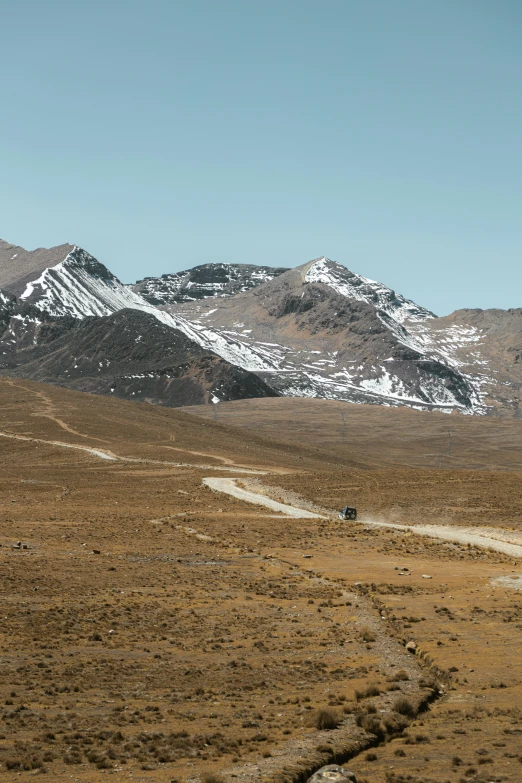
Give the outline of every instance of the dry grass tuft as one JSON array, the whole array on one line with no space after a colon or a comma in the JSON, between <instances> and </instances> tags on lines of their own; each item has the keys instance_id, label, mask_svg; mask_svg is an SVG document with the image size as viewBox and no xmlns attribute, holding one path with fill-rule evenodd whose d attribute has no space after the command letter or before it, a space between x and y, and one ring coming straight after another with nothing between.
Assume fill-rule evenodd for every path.
<instances>
[{"instance_id":1,"label":"dry grass tuft","mask_svg":"<svg viewBox=\"0 0 522 783\"><path fill-rule=\"evenodd\" d=\"M411 701L405 697L399 697L395 702L393 706L393 710L398 713L407 717L411 717L415 716L416 712L415 708Z\"/></svg>"},{"instance_id":2,"label":"dry grass tuft","mask_svg":"<svg viewBox=\"0 0 522 783\"><path fill-rule=\"evenodd\" d=\"M342 724L342 719L338 711L332 708L322 708L313 713L311 719L312 725L319 730L332 730L337 728Z\"/></svg>"},{"instance_id":3,"label":"dry grass tuft","mask_svg":"<svg viewBox=\"0 0 522 783\"><path fill-rule=\"evenodd\" d=\"M375 697L381 695L381 691L379 687L374 683L370 683L365 689L361 690L355 690L355 696L358 701L367 698Z\"/></svg>"}]
</instances>

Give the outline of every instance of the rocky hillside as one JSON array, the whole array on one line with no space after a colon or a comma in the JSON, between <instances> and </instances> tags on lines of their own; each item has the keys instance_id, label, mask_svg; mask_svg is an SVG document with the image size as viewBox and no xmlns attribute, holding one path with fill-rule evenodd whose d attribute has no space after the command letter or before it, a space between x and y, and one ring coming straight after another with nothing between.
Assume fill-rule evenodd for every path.
<instances>
[{"instance_id":1,"label":"rocky hillside","mask_svg":"<svg viewBox=\"0 0 522 783\"><path fill-rule=\"evenodd\" d=\"M470 414L519 416L522 381L522 310L462 310L442 319L378 282L367 279L322 256L295 269L214 264L140 283L132 288L121 283L110 271L81 248L69 246L28 252L2 242L0 278L6 288L0 302L0 324L5 326L0 345L0 360L5 368L15 369L23 363L25 373L83 387L89 384L104 393L116 394L116 377L124 378L125 393L135 397L139 389L128 378L158 372L162 378L161 386L144 391L145 383L138 384L144 397L176 405L162 370L183 366L200 377L191 360L181 358L177 363L167 348L169 340L183 358L189 346L195 362L211 355L223 359L232 380L220 397L212 372L196 395L198 400L231 399L225 395L253 396L273 393L288 396L313 397ZM92 318L101 319L95 333L100 341L106 329L116 354L106 355L116 375L106 374L89 336L87 349L74 343L48 348L54 340L76 340L95 327L77 325ZM122 343L112 316L119 312L137 339L153 335L160 340L161 358L155 353L153 343L139 359L132 350L128 363L121 363L130 343ZM84 352L89 381L76 357ZM131 311L142 312L141 320L130 315ZM55 358L45 363L44 352ZM49 259L57 263L43 269ZM156 356L159 366L149 363ZM35 345L41 352L32 356Z\"/></svg>"},{"instance_id":2,"label":"rocky hillside","mask_svg":"<svg viewBox=\"0 0 522 783\"><path fill-rule=\"evenodd\" d=\"M185 271L163 275L158 278L148 277L129 287L151 304L156 305L172 304L209 298L230 296L240 292L245 292L268 281L289 270L285 268L280 268L242 264L207 263Z\"/></svg>"},{"instance_id":3,"label":"rocky hillside","mask_svg":"<svg viewBox=\"0 0 522 783\"><path fill-rule=\"evenodd\" d=\"M217 352L257 373L283 395L319 397L365 403L400 405L449 411L455 409L471 413L485 412L475 379L460 371L457 361L446 352L433 346L428 349L421 336L429 333L429 323L437 320L434 314L397 294L383 285L354 274L335 262L321 258L285 273L249 292L213 304L210 310L207 302L184 305L170 312L192 322L202 344L215 345Z\"/></svg>"},{"instance_id":4,"label":"rocky hillside","mask_svg":"<svg viewBox=\"0 0 522 783\"><path fill-rule=\"evenodd\" d=\"M4 362L12 375L53 383L75 389L175 407L185 405L268 396L275 396L275 392L254 374L229 363L215 354L202 348L177 330L160 323L152 314L126 308L106 318L93 316L80 320L62 318L40 322L27 313L25 318L14 318L16 331L7 333L16 335L17 350L7 354L11 362Z\"/></svg>"},{"instance_id":5,"label":"rocky hillside","mask_svg":"<svg viewBox=\"0 0 522 783\"><path fill-rule=\"evenodd\" d=\"M4 242L1 246L0 278L6 287L0 294L0 372L59 384L83 390L174 406L273 395L277 393L252 372L232 364L180 331L171 316L157 310L119 281L109 270L81 248L65 245L58 248L28 252Z\"/></svg>"}]
</instances>

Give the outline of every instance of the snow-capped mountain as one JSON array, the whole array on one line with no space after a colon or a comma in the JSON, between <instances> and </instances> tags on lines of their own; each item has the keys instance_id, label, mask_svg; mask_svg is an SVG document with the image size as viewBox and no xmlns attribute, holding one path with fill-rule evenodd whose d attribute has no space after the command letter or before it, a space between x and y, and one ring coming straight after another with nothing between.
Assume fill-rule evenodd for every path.
<instances>
[{"instance_id":1,"label":"snow-capped mountain","mask_svg":"<svg viewBox=\"0 0 522 783\"><path fill-rule=\"evenodd\" d=\"M67 245L34 252L38 257L24 251L26 261L14 270L12 257L16 248L6 243L0 244L0 283L7 277L7 292L17 289L20 295L13 311L13 298L4 292L0 298L0 320L6 327L0 340L0 359L4 356L4 367L15 367L37 347L38 358L50 351L52 341L91 317L100 319L97 336L103 333L103 318L138 310L146 314L144 329L152 334L152 324L160 322L162 329L162 345L171 333L174 345L181 332L198 351L221 357L230 366L255 375L258 380L249 385L251 393L259 387L261 395L271 388L275 393L472 414L519 415L520 390L522 386L522 311L460 311L443 319L381 284L349 271L346 267L323 257L286 271L282 268L237 266L244 270L241 278L222 265L206 265L178 276L169 274L158 280L166 280L171 288L161 293L155 278L149 289L149 299L170 299L174 303L156 306L125 285L82 248ZM23 363L35 373L34 356ZM117 333L107 320L107 332L114 340ZM228 398L213 392L209 398L215 401ZM57 262L42 269L45 258ZM135 361L133 376L141 377Z\"/></svg>"},{"instance_id":2,"label":"snow-capped mountain","mask_svg":"<svg viewBox=\"0 0 522 783\"><path fill-rule=\"evenodd\" d=\"M289 271L250 292L219 301L192 303L168 309L178 322L178 327L229 360L255 372L282 395L320 397L386 405L399 405L450 412L455 409L468 413L484 413L485 408L476 379L459 371L457 360L428 342L429 331L410 333L409 324L421 325L437 320L434 314L397 294L381 284L351 273L343 266L324 257Z\"/></svg>"},{"instance_id":3,"label":"snow-capped mountain","mask_svg":"<svg viewBox=\"0 0 522 783\"><path fill-rule=\"evenodd\" d=\"M213 297L223 297L247 291L289 270L281 267L258 266L247 264L208 263L185 271L163 275L158 278L148 277L129 287L140 296L153 305L165 305L198 300Z\"/></svg>"},{"instance_id":4,"label":"snow-capped mountain","mask_svg":"<svg viewBox=\"0 0 522 783\"><path fill-rule=\"evenodd\" d=\"M78 318L89 316L104 316L125 308L143 309L144 303L142 299L124 285L101 264L85 251L78 247L74 247L64 260L53 267L45 269L38 278L28 283L25 290L20 297L22 301L33 304L38 308L54 316L71 315Z\"/></svg>"},{"instance_id":5,"label":"snow-capped mountain","mask_svg":"<svg viewBox=\"0 0 522 783\"><path fill-rule=\"evenodd\" d=\"M326 258L322 257L311 262L305 274L305 282L325 284L341 295L349 299L353 299L371 304L397 322L402 323L408 319L419 321L435 317L433 313L419 306L380 283L353 273L341 265Z\"/></svg>"},{"instance_id":6,"label":"snow-capped mountain","mask_svg":"<svg viewBox=\"0 0 522 783\"><path fill-rule=\"evenodd\" d=\"M253 373L227 361L191 338L189 330L180 331L175 320L168 314L158 310L121 283L109 270L81 248L72 246L36 251L36 256L4 243L8 250L8 261L17 249L22 260L16 267L0 265L0 279L8 277L8 286L20 292L19 298L0 289L0 371L88 391L173 406L277 395L275 391ZM49 267L41 268L41 254L58 262Z\"/></svg>"}]
</instances>

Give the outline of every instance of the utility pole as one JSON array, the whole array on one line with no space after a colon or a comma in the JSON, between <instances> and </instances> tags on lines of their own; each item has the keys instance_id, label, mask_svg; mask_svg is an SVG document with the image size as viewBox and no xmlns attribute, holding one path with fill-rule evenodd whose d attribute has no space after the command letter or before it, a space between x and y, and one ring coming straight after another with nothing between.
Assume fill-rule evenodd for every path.
<instances>
[{"instance_id":1,"label":"utility pole","mask_svg":"<svg viewBox=\"0 0 522 783\"><path fill-rule=\"evenodd\" d=\"M345 440L346 436L346 428L348 412L343 412L342 415L342 424L340 433L341 439L343 442Z\"/></svg>"},{"instance_id":2,"label":"utility pole","mask_svg":"<svg viewBox=\"0 0 522 783\"><path fill-rule=\"evenodd\" d=\"M448 428L448 443L446 453L441 450L439 457L439 470L443 467L446 457L450 457L452 454L452 444L453 430Z\"/></svg>"}]
</instances>

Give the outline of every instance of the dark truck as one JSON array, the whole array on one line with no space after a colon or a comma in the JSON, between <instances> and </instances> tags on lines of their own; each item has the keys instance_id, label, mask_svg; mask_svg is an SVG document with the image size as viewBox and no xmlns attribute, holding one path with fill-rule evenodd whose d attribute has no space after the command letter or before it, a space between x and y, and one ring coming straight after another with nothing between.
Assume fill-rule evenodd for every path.
<instances>
[{"instance_id":1,"label":"dark truck","mask_svg":"<svg viewBox=\"0 0 522 783\"><path fill-rule=\"evenodd\" d=\"M357 511L355 507L345 506L339 514L339 518L342 520L357 520Z\"/></svg>"}]
</instances>

